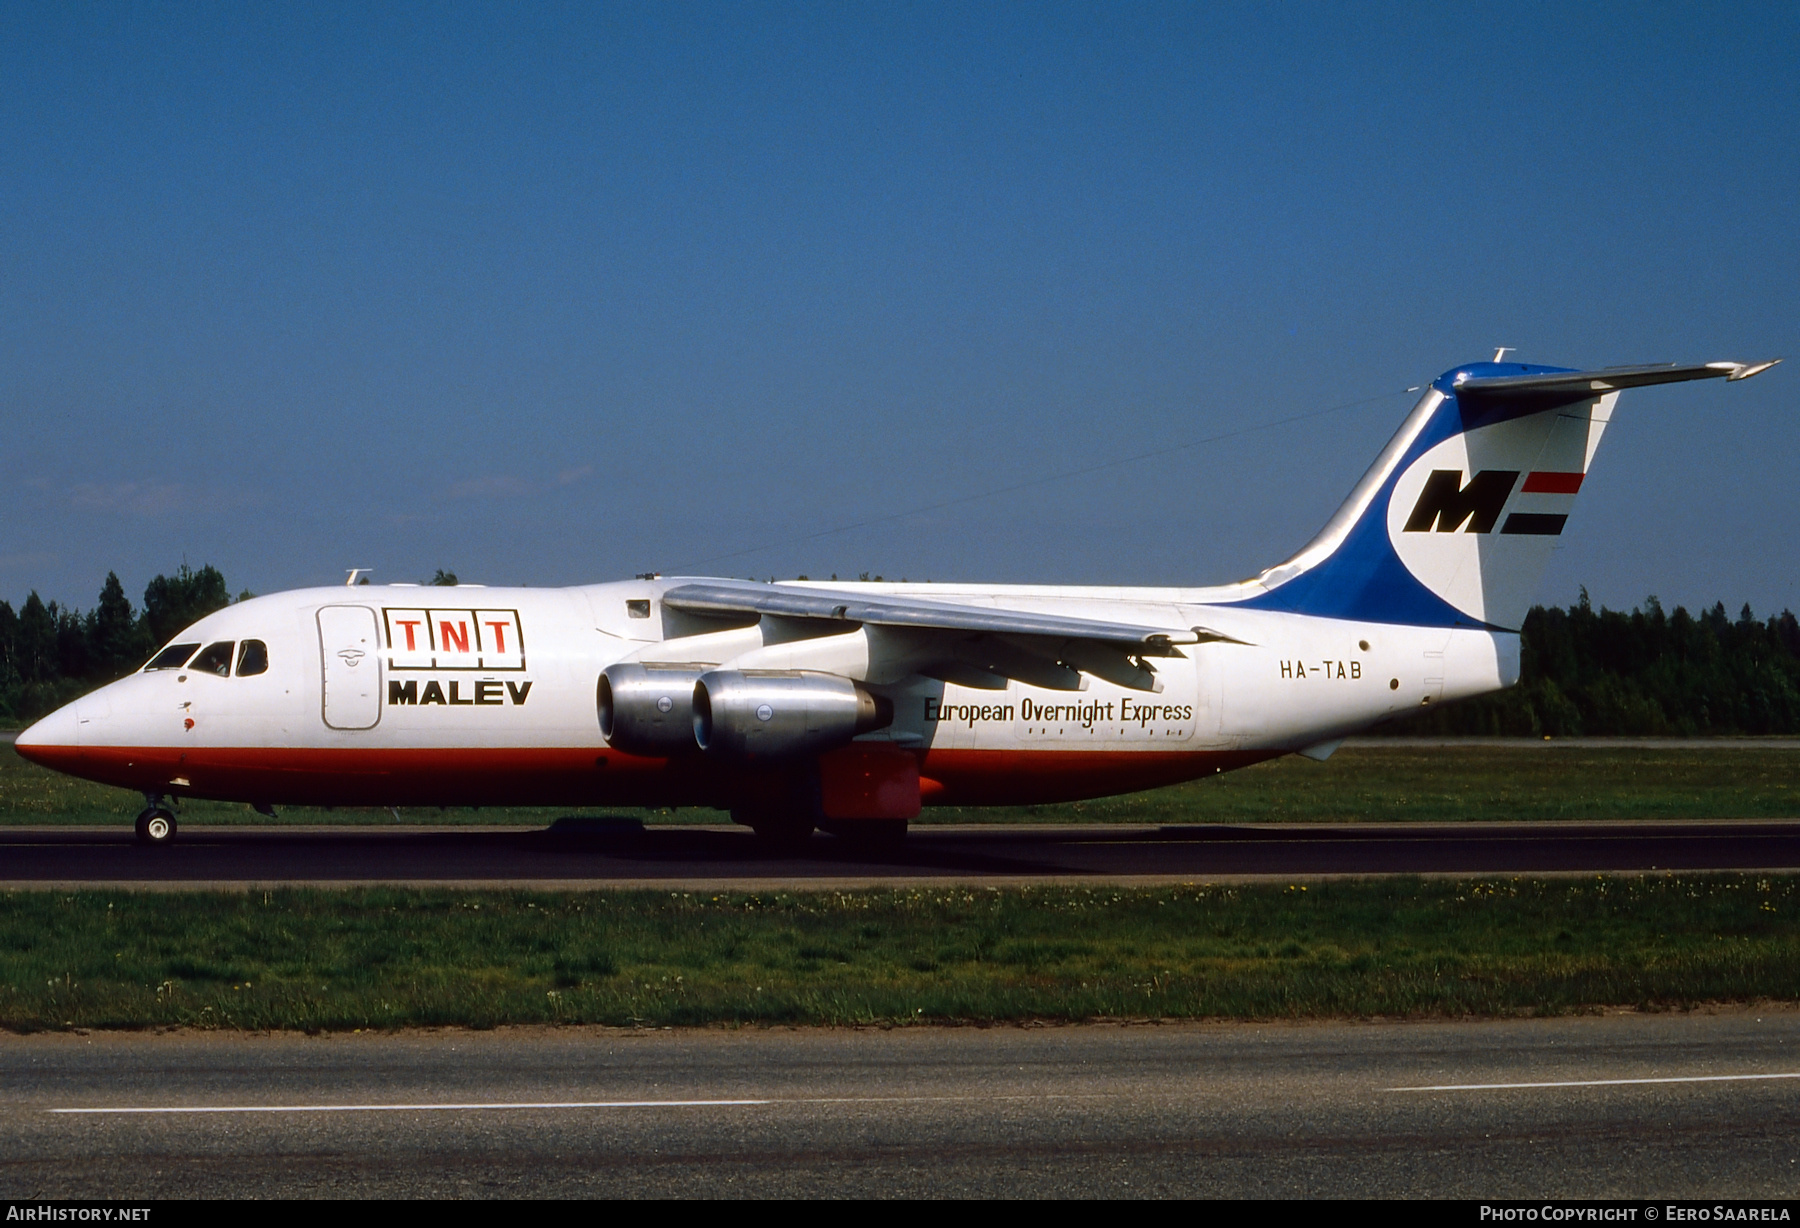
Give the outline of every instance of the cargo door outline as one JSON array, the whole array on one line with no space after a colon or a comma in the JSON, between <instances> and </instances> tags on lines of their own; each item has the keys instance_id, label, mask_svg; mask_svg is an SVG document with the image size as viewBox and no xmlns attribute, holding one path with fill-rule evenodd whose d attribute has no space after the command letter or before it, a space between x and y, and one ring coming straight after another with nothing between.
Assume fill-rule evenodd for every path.
<instances>
[{"instance_id":1,"label":"cargo door outline","mask_svg":"<svg viewBox=\"0 0 1800 1228\"><path fill-rule=\"evenodd\" d=\"M322 668L322 719L328 728L343 730L362 730L374 727L381 718L382 656L376 614L369 607L337 605L321 607L317 612Z\"/></svg>"}]
</instances>

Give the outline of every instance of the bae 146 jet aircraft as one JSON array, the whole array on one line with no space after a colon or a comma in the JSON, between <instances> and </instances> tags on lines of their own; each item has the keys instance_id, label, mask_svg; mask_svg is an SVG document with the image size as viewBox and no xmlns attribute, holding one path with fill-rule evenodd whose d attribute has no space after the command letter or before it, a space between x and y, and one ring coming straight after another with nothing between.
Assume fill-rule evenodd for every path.
<instances>
[{"instance_id":1,"label":"bae 146 jet aircraft","mask_svg":"<svg viewBox=\"0 0 1800 1228\"><path fill-rule=\"evenodd\" d=\"M1454 368L1433 382L1330 522L1299 553L1252 579L1220 587L1160 588L747 581L656 576L561 590L393 585L306 589L247 600L202 618L131 675L57 710L17 738L22 756L65 773L142 792L138 837L153 844L173 838L178 798L327 806L635 805L721 807L773 845L792 844L821 828L846 838L895 838L925 804L1004 805L1096 798L1205 777L1292 752L1324 760L1347 734L1421 708L1506 687L1518 680L1520 626L1623 389L1697 379L1742 380L1774 365L1726 362L1577 371L1496 361Z\"/></svg>"}]
</instances>

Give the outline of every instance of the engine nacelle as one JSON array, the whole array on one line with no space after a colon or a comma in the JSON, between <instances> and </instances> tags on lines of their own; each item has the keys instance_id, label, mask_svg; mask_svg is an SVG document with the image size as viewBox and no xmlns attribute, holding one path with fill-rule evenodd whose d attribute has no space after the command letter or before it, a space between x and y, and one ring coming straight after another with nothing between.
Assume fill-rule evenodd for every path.
<instances>
[{"instance_id":1,"label":"engine nacelle","mask_svg":"<svg viewBox=\"0 0 1800 1228\"><path fill-rule=\"evenodd\" d=\"M596 689L600 731L609 745L630 754L665 757L694 749L694 698L696 681L712 668L704 664L627 663L611 664L601 675Z\"/></svg>"},{"instance_id":2,"label":"engine nacelle","mask_svg":"<svg viewBox=\"0 0 1800 1228\"><path fill-rule=\"evenodd\" d=\"M893 719L892 702L839 675L807 671L750 671L716 670L700 676L693 694L692 740L707 754L733 760L789 758L826 751L850 742L857 735L890 725Z\"/></svg>"}]
</instances>

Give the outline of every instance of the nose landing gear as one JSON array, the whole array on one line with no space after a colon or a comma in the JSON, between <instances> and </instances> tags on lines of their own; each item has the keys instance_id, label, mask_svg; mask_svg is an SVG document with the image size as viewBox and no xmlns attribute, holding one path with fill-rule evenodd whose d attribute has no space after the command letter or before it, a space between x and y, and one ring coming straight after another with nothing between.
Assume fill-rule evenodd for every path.
<instances>
[{"instance_id":1,"label":"nose landing gear","mask_svg":"<svg viewBox=\"0 0 1800 1228\"><path fill-rule=\"evenodd\" d=\"M146 794L147 807L137 816L135 829L138 841L142 844L154 846L168 844L176 834L177 828L176 817L161 795Z\"/></svg>"}]
</instances>

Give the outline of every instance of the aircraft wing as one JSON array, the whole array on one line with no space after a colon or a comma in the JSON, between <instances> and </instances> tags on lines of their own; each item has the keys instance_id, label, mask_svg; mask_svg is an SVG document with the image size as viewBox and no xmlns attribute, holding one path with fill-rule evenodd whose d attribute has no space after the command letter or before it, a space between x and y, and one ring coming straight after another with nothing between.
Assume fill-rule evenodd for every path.
<instances>
[{"instance_id":1,"label":"aircraft wing","mask_svg":"<svg viewBox=\"0 0 1800 1228\"><path fill-rule=\"evenodd\" d=\"M1465 378L1455 384L1458 393L1476 393L1483 399L1550 394L1592 395L1628 388L1701 379L1720 378L1736 381L1761 373L1781 361L1777 360L1754 364L1724 362L1684 365L1674 364L1612 367L1598 370Z\"/></svg>"},{"instance_id":2,"label":"aircraft wing","mask_svg":"<svg viewBox=\"0 0 1800 1228\"><path fill-rule=\"evenodd\" d=\"M1179 629L969 605L890 594L877 595L726 580L677 583L662 594L666 607L697 615L743 614L877 626L910 642L908 657L917 673L973 687L994 689L1013 679L1054 690L1082 689L1082 672L1137 690L1161 691L1151 659L1184 657L1177 645L1232 639L1202 627Z\"/></svg>"},{"instance_id":3,"label":"aircraft wing","mask_svg":"<svg viewBox=\"0 0 1800 1228\"><path fill-rule=\"evenodd\" d=\"M894 595L869 596L842 591L792 588L752 582L701 581L678 584L664 592L662 602L675 609L698 614L754 613L794 618L834 620L883 626L1082 639L1116 645L1142 656L1179 656L1173 645L1200 643L1203 633L1195 629L1173 629L973 606Z\"/></svg>"}]
</instances>

